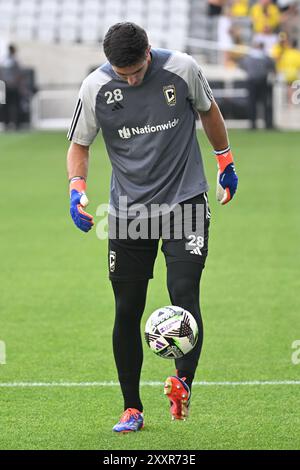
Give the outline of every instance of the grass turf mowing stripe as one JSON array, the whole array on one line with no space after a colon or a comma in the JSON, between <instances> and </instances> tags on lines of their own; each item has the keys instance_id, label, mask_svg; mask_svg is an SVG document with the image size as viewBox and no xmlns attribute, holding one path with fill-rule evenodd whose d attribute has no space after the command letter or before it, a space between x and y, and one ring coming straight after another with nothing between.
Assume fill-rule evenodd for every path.
<instances>
[{"instance_id":1,"label":"grass turf mowing stripe","mask_svg":"<svg viewBox=\"0 0 300 470\"><path fill-rule=\"evenodd\" d=\"M35 382L20 382L4 383L0 383L0 387L5 388L46 387L44 388L59 387L102 387L119 386L119 382L107 381L105 382ZM260 381L253 381L229 382L231 381L215 382L197 381L193 383L193 386L266 386L289 385L300 385L300 380L288 380L278 381L274 380L270 381ZM146 382L141 382L141 386L159 386L163 385L163 382L154 382L148 381Z\"/></svg>"}]
</instances>

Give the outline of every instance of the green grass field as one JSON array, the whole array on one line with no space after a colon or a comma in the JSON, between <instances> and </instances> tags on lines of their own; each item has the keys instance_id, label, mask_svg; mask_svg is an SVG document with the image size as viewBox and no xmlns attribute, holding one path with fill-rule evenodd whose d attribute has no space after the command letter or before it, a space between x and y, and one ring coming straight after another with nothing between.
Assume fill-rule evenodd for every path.
<instances>
[{"instance_id":1,"label":"green grass field","mask_svg":"<svg viewBox=\"0 0 300 470\"><path fill-rule=\"evenodd\" d=\"M0 135L1 189L1 252L0 339L6 343L6 365L0 365L0 383L107 382L117 380L111 345L114 306L111 287L107 277L106 256L107 241L98 241L95 231L85 234L76 229L69 216L68 192L65 171L65 156L68 145L64 133L26 133ZM214 201L216 164L205 136L199 134L208 177L211 185L210 200L213 215L210 236L210 253L202 283L202 308L205 330L203 353L196 380L212 382L283 381L300 380L300 366L292 363L292 342L300 338L300 255L299 251L300 229L299 205L300 137L297 133L231 131L230 136L241 184L234 203L222 208ZM171 422L166 399L162 393L162 387L146 385L142 387L146 424L145 431L131 435L114 435L111 430L123 409L119 386L78 387L0 387L0 449L175 449L300 449L300 385L285 385L195 385L190 419L185 422ZM94 214L98 205L108 200L110 168L101 137L92 147L88 191L90 202L89 210ZM155 276L150 285L144 320L156 308L169 303L165 281L164 259L160 252L155 265ZM145 344L142 381L162 381L174 371L172 363L154 356Z\"/></svg>"}]
</instances>

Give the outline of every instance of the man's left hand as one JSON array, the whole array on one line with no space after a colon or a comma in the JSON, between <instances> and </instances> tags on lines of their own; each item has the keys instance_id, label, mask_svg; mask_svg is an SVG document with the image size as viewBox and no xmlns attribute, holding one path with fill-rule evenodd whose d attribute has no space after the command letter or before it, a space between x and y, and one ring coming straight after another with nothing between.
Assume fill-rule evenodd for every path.
<instances>
[{"instance_id":1,"label":"man's left hand","mask_svg":"<svg viewBox=\"0 0 300 470\"><path fill-rule=\"evenodd\" d=\"M223 205L227 204L233 197L237 189L238 183L238 177L236 173L232 154L230 150L231 149L227 149L223 151L215 151L216 158L218 163L217 185L216 196L218 201Z\"/></svg>"}]
</instances>

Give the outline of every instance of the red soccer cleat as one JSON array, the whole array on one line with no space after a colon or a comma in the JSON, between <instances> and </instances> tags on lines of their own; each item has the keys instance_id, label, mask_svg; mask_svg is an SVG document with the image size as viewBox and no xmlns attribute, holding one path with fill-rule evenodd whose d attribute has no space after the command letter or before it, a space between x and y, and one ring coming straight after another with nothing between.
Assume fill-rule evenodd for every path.
<instances>
[{"instance_id":1,"label":"red soccer cleat","mask_svg":"<svg viewBox=\"0 0 300 470\"><path fill-rule=\"evenodd\" d=\"M171 406L170 410L173 420L177 419L181 420L185 420L188 416L188 412L190 395L190 390L187 384L184 382L185 378L180 378L175 376L171 376L166 379L164 387L164 394L169 398Z\"/></svg>"}]
</instances>

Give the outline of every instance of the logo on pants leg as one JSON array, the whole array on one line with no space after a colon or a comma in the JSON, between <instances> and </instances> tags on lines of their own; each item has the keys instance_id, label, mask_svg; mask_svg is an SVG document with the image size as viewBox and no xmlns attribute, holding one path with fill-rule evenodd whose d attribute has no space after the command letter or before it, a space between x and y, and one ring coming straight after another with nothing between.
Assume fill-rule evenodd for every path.
<instances>
[{"instance_id":1,"label":"logo on pants leg","mask_svg":"<svg viewBox=\"0 0 300 470\"><path fill-rule=\"evenodd\" d=\"M109 268L111 273L113 273L115 271L116 263L116 252L114 251L110 251L109 256Z\"/></svg>"},{"instance_id":2,"label":"logo on pants leg","mask_svg":"<svg viewBox=\"0 0 300 470\"><path fill-rule=\"evenodd\" d=\"M190 235L187 237L190 241L187 244L188 247L186 248L190 253L190 254L202 256L202 252L201 250L204 246L204 237L202 236Z\"/></svg>"}]
</instances>

